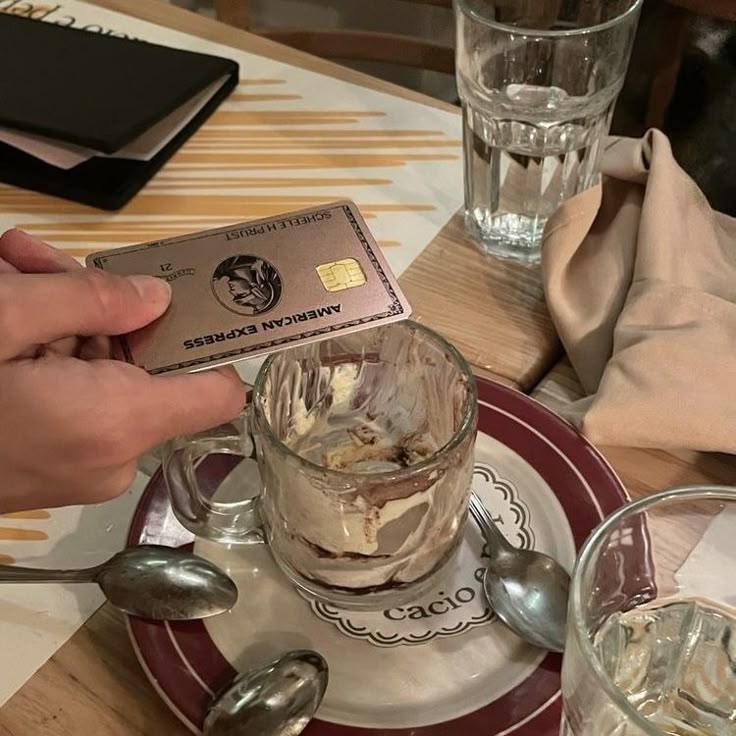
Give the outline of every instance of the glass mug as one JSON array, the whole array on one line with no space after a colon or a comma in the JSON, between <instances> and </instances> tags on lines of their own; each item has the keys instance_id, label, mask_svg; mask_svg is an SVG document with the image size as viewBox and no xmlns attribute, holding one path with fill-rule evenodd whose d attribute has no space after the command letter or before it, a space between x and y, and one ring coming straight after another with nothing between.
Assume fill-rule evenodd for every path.
<instances>
[{"instance_id":1,"label":"glass mug","mask_svg":"<svg viewBox=\"0 0 736 736\"><path fill-rule=\"evenodd\" d=\"M185 527L199 536L229 544L266 540L277 564L296 586L309 595L343 607L371 609L400 605L430 589L461 541L471 484L477 417L477 398L473 373L458 351L435 333L416 323L406 321L287 350L269 356L258 374L248 408L236 421L195 436L175 438L164 451L163 471L175 515ZM208 454L210 464L228 460L223 455L246 457L237 468L236 482L222 483L223 470L212 480L204 470Z\"/></svg>"}]
</instances>

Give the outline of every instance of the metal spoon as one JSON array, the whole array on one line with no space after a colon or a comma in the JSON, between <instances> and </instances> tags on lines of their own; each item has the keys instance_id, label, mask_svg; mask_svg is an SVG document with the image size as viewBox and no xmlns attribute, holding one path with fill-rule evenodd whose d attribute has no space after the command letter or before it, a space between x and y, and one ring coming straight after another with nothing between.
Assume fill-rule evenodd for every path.
<instances>
[{"instance_id":1,"label":"metal spoon","mask_svg":"<svg viewBox=\"0 0 736 736\"><path fill-rule=\"evenodd\" d=\"M211 562L186 551L170 547L154 545L143 545L124 549L106 562L91 568L72 570L49 570L0 564L0 583L97 583L112 605L131 615L158 620L184 620L199 619L225 612L235 605L238 595L234 582L219 568Z\"/></svg>"},{"instance_id":2,"label":"metal spoon","mask_svg":"<svg viewBox=\"0 0 736 736\"><path fill-rule=\"evenodd\" d=\"M310 650L300 650L291 652L259 669L239 675L227 689L211 705L204 722L203 736L298 736L308 724L322 701L328 683L328 666L320 654Z\"/></svg>"},{"instance_id":3,"label":"metal spoon","mask_svg":"<svg viewBox=\"0 0 736 736\"><path fill-rule=\"evenodd\" d=\"M570 576L558 562L546 555L536 551L519 549L510 544L494 522L490 514L475 493L471 493L469 509L485 538L490 556L483 579L484 590L487 600L499 618L522 639L537 647L556 652L564 651L568 595Z\"/></svg>"}]
</instances>

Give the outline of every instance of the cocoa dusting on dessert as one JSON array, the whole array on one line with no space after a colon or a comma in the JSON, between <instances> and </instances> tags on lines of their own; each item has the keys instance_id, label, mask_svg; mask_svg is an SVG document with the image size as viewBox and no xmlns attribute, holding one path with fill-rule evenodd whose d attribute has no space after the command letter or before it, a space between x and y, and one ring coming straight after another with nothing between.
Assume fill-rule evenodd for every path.
<instances>
[{"instance_id":1,"label":"cocoa dusting on dessert","mask_svg":"<svg viewBox=\"0 0 736 736\"><path fill-rule=\"evenodd\" d=\"M359 493L367 503L380 510L388 503L395 500L408 498L417 493L425 492L441 480L447 469L435 469L432 474L428 473L421 473L416 476L400 480L392 480L380 485L375 483L367 489L360 489Z\"/></svg>"},{"instance_id":2,"label":"cocoa dusting on dessert","mask_svg":"<svg viewBox=\"0 0 736 736\"><path fill-rule=\"evenodd\" d=\"M298 537L305 546L309 547L319 558L337 560L342 559L361 560L374 560L387 559L391 558L391 554L379 554L371 555L353 552L347 552L338 553L330 551L312 542L301 536Z\"/></svg>"},{"instance_id":3,"label":"cocoa dusting on dessert","mask_svg":"<svg viewBox=\"0 0 736 736\"><path fill-rule=\"evenodd\" d=\"M346 432L351 438L355 446L370 445L375 445L378 439L375 431L366 426L360 426L358 427L352 427L347 429Z\"/></svg>"},{"instance_id":4,"label":"cocoa dusting on dessert","mask_svg":"<svg viewBox=\"0 0 736 736\"><path fill-rule=\"evenodd\" d=\"M350 404L350 408L352 411L356 411L365 407L369 402L371 395L367 388L361 387L356 390L353 395Z\"/></svg>"},{"instance_id":5,"label":"cocoa dusting on dessert","mask_svg":"<svg viewBox=\"0 0 736 736\"><path fill-rule=\"evenodd\" d=\"M332 590L350 594L356 597L378 593L389 590L399 590L422 583L436 572L436 567L426 573L410 581L403 581L396 578L402 572L399 569L384 582L380 584L369 586L357 587L341 586L325 580ZM445 552L443 559L445 561L453 554L460 542L462 535L458 535L456 539L453 543ZM381 559L379 555L369 557L361 555L344 554L342 557L354 559L361 559L372 560ZM386 555L385 558L390 558L390 555Z\"/></svg>"},{"instance_id":6,"label":"cocoa dusting on dessert","mask_svg":"<svg viewBox=\"0 0 736 736\"><path fill-rule=\"evenodd\" d=\"M385 433L378 434L376 430L366 425L346 428L346 433L351 441L350 445L339 447L322 454L322 465L333 470L360 471L360 464L371 461L395 466L385 468L386 471L406 469L435 454L436 448L423 433L416 433L395 442L388 442Z\"/></svg>"}]
</instances>

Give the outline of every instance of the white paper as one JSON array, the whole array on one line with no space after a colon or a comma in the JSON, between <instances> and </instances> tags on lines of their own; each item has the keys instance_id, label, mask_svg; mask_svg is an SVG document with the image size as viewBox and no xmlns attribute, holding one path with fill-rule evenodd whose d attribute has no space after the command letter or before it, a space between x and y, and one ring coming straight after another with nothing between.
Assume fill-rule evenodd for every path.
<instances>
[{"instance_id":1,"label":"white paper","mask_svg":"<svg viewBox=\"0 0 736 736\"><path fill-rule=\"evenodd\" d=\"M49 164L62 169L68 170L95 156L106 158L121 158L145 161L149 160L162 150L195 116L222 86L228 77L224 76L203 90L114 154L105 154L90 148L63 143L41 136L23 133L13 129L0 127L0 141L12 146Z\"/></svg>"},{"instance_id":2,"label":"white paper","mask_svg":"<svg viewBox=\"0 0 736 736\"><path fill-rule=\"evenodd\" d=\"M104 602L104 597L95 584L4 584L0 601L0 645L4 666L0 667L0 706L20 688L75 632ZM92 566L104 561L125 546L130 518L148 478L140 472L131 488L118 499L104 504L82 507L78 506L52 510L48 519L20 519L0 516L0 528L20 528L45 532L49 538L41 541L0 541L0 554L13 556L17 564L31 567L72 568Z\"/></svg>"},{"instance_id":3,"label":"white paper","mask_svg":"<svg viewBox=\"0 0 736 736\"><path fill-rule=\"evenodd\" d=\"M702 598L707 598L736 608L736 585L733 581L733 569L736 556L734 549L734 540L736 536L736 509L727 505L711 522L699 542L675 576L682 596Z\"/></svg>"},{"instance_id":4,"label":"white paper","mask_svg":"<svg viewBox=\"0 0 736 736\"><path fill-rule=\"evenodd\" d=\"M196 115L224 84L229 77L225 76L214 82L153 126L129 144L113 154L103 154L107 157L116 158L125 158L139 160L149 160L162 150Z\"/></svg>"},{"instance_id":5,"label":"white paper","mask_svg":"<svg viewBox=\"0 0 736 736\"><path fill-rule=\"evenodd\" d=\"M88 153L88 149L70 144L61 144L54 140L43 136L22 132L10 128L0 127L0 141L49 164L65 170L69 169L94 155L93 153Z\"/></svg>"}]
</instances>

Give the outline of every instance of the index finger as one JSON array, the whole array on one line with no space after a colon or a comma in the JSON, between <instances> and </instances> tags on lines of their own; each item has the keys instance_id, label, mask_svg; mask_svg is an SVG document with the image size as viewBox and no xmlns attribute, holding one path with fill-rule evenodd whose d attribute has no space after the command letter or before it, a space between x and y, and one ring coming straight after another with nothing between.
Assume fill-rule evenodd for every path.
<instances>
[{"instance_id":1,"label":"index finger","mask_svg":"<svg viewBox=\"0 0 736 736\"><path fill-rule=\"evenodd\" d=\"M19 229L14 228L7 231L0 236L0 262L4 262L16 271L23 273L54 273L74 271L82 268L81 264L62 250L57 249Z\"/></svg>"},{"instance_id":2,"label":"index finger","mask_svg":"<svg viewBox=\"0 0 736 736\"><path fill-rule=\"evenodd\" d=\"M246 405L246 388L232 366L197 373L168 376L141 376L139 369L135 369L136 386L134 391L127 392L127 414L135 420L138 448L140 453L177 436L193 434L225 423L236 417Z\"/></svg>"}]
</instances>

